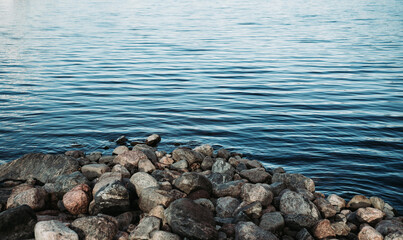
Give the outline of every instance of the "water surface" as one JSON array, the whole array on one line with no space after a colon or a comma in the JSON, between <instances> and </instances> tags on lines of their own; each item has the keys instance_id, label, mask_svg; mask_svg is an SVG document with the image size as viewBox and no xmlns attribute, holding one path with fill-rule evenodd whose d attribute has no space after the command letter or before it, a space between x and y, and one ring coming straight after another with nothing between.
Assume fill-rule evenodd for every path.
<instances>
[{"instance_id":1,"label":"water surface","mask_svg":"<svg viewBox=\"0 0 403 240\"><path fill-rule=\"evenodd\" d=\"M62 153L78 143L85 152L100 151L110 155L111 150L103 150L104 146L115 147L109 140L125 134L132 140L140 140L152 133L159 133L164 138L160 148L169 151L175 148L174 142L192 146L207 143L245 153L249 158L262 160L267 167L283 167L288 171L302 173L315 179L318 190L325 193L337 193L348 199L354 194L377 195L403 211L403 112L403 37L403 3L397 0L284 1L280 0L224 1L140 1L122 0L118 1L2 0L0 4L0 159L7 162L29 152Z\"/></svg>"}]
</instances>

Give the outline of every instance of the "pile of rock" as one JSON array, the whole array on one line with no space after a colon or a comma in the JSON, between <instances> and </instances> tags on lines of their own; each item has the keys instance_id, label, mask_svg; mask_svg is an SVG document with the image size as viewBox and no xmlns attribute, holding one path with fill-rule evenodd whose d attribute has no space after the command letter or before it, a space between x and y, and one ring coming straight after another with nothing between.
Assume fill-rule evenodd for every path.
<instances>
[{"instance_id":1,"label":"pile of rock","mask_svg":"<svg viewBox=\"0 0 403 240\"><path fill-rule=\"evenodd\" d=\"M354 196L347 204L343 198L333 194L326 197L315 190L315 184L311 179L299 174L286 173L282 168L267 170L259 161L246 159L239 154L220 149L215 153L210 145L203 145L193 149L181 147L168 154L155 148L161 138L154 133L146 142L129 148L125 143L127 139L121 138L113 156L104 156L100 153L85 154L79 151L70 151L62 155L28 154L14 161L0 166L0 239L106 239L158 239L162 240L189 239L270 239L295 239L299 240L318 239L386 239L403 239L403 217L397 217L393 208L378 197Z\"/></svg>"}]
</instances>

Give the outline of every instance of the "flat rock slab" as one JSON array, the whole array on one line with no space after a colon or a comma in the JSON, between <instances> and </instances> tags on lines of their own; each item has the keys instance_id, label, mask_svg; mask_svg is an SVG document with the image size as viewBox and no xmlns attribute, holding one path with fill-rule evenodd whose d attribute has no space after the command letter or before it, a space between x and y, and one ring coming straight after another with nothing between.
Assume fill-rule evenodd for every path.
<instances>
[{"instance_id":1,"label":"flat rock slab","mask_svg":"<svg viewBox=\"0 0 403 240\"><path fill-rule=\"evenodd\" d=\"M62 222L54 220L50 220L52 221L46 221L38 222L35 226L35 239L38 240L50 240L48 239L57 240L78 240L79 238L76 232L75 232L62 223Z\"/></svg>"},{"instance_id":2,"label":"flat rock slab","mask_svg":"<svg viewBox=\"0 0 403 240\"><path fill-rule=\"evenodd\" d=\"M73 173L79 169L79 165L78 161L71 157L62 154L57 155L37 153L29 153L18 159L8 163L0 165L0 182L8 179L17 180L26 180L34 178L38 180L43 183L52 182L59 176L61 175Z\"/></svg>"}]
</instances>

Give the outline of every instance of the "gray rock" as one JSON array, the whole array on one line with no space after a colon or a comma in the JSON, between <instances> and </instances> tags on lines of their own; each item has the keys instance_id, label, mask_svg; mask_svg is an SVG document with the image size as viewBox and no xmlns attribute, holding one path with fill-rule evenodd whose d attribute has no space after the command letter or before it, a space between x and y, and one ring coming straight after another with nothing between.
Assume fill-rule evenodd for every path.
<instances>
[{"instance_id":1,"label":"gray rock","mask_svg":"<svg viewBox=\"0 0 403 240\"><path fill-rule=\"evenodd\" d=\"M202 162L204 158L203 154L200 153L187 148L186 148L181 147L176 149L172 152L172 156L175 161L186 160L188 163L190 165L194 163L202 163Z\"/></svg>"},{"instance_id":2,"label":"gray rock","mask_svg":"<svg viewBox=\"0 0 403 240\"><path fill-rule=\"evenodd\" d=\"M299 194L295 192L291 191L287 191L281 196L280 203L280 209L282 213L287 214L292 214L307 215L312 217L315 219L319 219L320 217L320 213L314 204L308 200L304 198Z\"/></svg>"},{"instance_id":3,"label":"gray rock","mask_svg":"<svg viewBox=\"0 0 403 240\"><path fill-rule=\"evenodd\" d=\"M271 179L271 175L263 168L252 168L254 169L244 170L240 172L241 177L245 178L249 181L253 183L264 183Z\"/></svg>"},{"instance_id":4,"label":"gray rock","mask_svg":"<svg viewBox=\"0 0 403 240\"><path fill-rule=\"evenodd\" d=\"M377 197L373 197L375 196L371 197L370 196L370 201L373 207L382 211L384 209L385 203L381 198Z\"/></svg>"},{"instance_id":5,"label":"gray rock","mask_svg":"<svg viewBox=\"0 0 403 240\"><path fill-rule=\"evenodd\" d=\"M223 218L227 218L232 217L232 215L237 208L240 204L239 200L235 198L231 197L223 197L217 199L216 208L217 216Z\"/></svg>"},{"instance_id":6,"label":"gray rock","mask_svg":"<svg viewBox=\"0 0 403 240\"><path fill-rule=\"evenodd\" d=\"M281 192L286 189L286 184L283 182L275 182L271 184L270 183L270 188L271 190L274 195L274 196L278 196L280 193Z\"/></svg>"},{"instance_id":7,"label":"gray rock","mask_svg":"<svg viewBox=\"0 0 403 240\"><path fill-rule=\"evenodd\" d=\"M130 150L128 148L127 146L120 146L116 147L113 151L114 156L115 155L119 155Z\"/></svg>"},{"instance_id":8,"label":"gray rock","mask_svg":"<svg viewBox=\"0 0 403 240\"><path fill-rule=\"evenodd\" d=\"M132 171L136 169L140 160L147 160L148 158L146 154L139 150L134 150L132 151L126 151L118 155L113 161L115 164L119 164L125 167L130 171Z\"/></svg>"},{"instance_id":9,"label":"gray rock","mask_svg":"<svg viewBox=\"0 0 403 240\"><path fill-rule=\"evenodd\" d=\"M152 146L156 146L161 140L161 139L160 135L156 134L154 134L150 135L149 137L147 137L146 141L145 141L147 145Z\"/></svg>"},{"instance_id":10,"label":"gray rock","mask_svg":"<svg viewBox=\"0 0 403 240\"><path fill-rule=\"evenodd\" d=\"M251 203L257 201L261 203L263 207L267 206L272 202L273 198L273 194L270 190L270 186L266 184L260 184L262 183L254 184L246 183L242 186L241 195L241 196L244 202Z\"/></svg>"},{"instance_id":11,"label":"gray rock","mask_svg":"<svg viewBox=\"0 0 403 240\"><path fill-rule=\"evenodd\" d=\"M193 172L188 172L190 173L185 173L183 174L178 178L174 181L174 186L187 194L199 190L204 190L211 194L212 192L212 184L207 177L204 176L200 174Z\"/></svg>"},{"instance_id":12,"label":"gray rock","mask_svg":"<svg viewBox=\"0 0 403 240\"><path fill-rule=\"evenodd\" d=\"M333 229L337 237L338 236L347 236L350 232L351 230L345 222L334 222L336 223L332 223L331 226Z\"/></svg>"},{"instance_id":13,"label":"gray rock","mask_svg":"<svg viewBox=\"0 0 403 240\"><path fill-rule=\"evenodd\" d=\"M23 205L15 208L9 209L0 213L0 235L2 240L17 240L31 238L34 236L34 227L37 222L37 218L34 211L27 205Z\"/></svg>"},{"instance_id":14,"label":"gray rock","mask_svg":"<svg viewBox=\"0 0 403 240\"><path fill-rule=\"evenodd\" d=\"M398 232L400 231L396 232L394 232L387 235L384 239L385 240L402 240L403 238L403 231Z\"/></svg>"},{"instance_id":15,"label":"gray rock","mask_svg":"<svg viewBox=\"0 0 403 240\"><path fill-rule=\"evenodd\" d=\"M67 157L68 156L75 158L81 158L85 157L85 153L82 151L77 150L73 150L71 151L67 151L64 153Z\"/></svg>"},{"instance_id":16,"label":"gray rock","mask_svg":"<svg viewBox=\"0 0 403 240\"><path fill-rule=\"evenodd\" d=\"M302 188L306 189L311 192L315 192L315 185L312 179L306 177L301 174L279 173L275 173L272 178L272 182L282 182L286 184L287 188L291 189L296 191L297 189Z\"/></svg>"},{"instance_id":17,"label":"gray rock","mask_svg":"<svg viewBox=\"0 0 403 240\"><path fill-rule=\"evenodd\" d=\"M130 235L129 239L132 240L146 240L151 239L151 234L152 232L160 229L161 220L159 218L155 217L144 217L140 222L138 225Z\"/></svg>"},{"instance_id":18,"label":"gray rock","mask_svg":"<svg viewBox=\"0 0 403 240\"><path fill-rule=\"evenodd\" d=\"M207 240L212 240L218 238L218 233L215 227L215 222L213 217L213 213L206 208L199 205L195 203L191 200L186 198L182 198L174 201L170 205L165 211L166 220L169 225L172 229L172 232L176 233L182 237L186 237L190 239Z\"/></svg>"},{"instance_id":19,"label":"gray rock","mask_svg":"<svg viewBox=\"0 0 403 240\"><path fill-rule=\"evenodd\" d=\"M223 174L217 173L211 173L207 175L207 178L214 184L221 184L229 182L229 181L228 177L224 176ZM241 179L236 179L239 180Z\"/></svg>"},{"instance_id":20,"label":"gray rock","mask_svg":"<svg viewBox=\"0 0 403 240\"><path fill-rule=\"evenodd\" d=\"M149 160L147 159L143 159L139 161L138 166L138 170L141 172L145 172L149 173L153 172L156 168L153 163Z\"/></svg>"},{"instance_id":21,"label":"gray rock","mask_svg":"<svg viewBox=\"0 0 403 240\"><path fill-rule=\"evenodd\" d=\"M99 159L99 163L103 164L107 164L108 165L114 162L112 161L115 159L116 155L111 155L113 156L103 156Z\"/></svg>"},{"instance_id":22,"label":"gray rock","mask_svg":"<svg viewBox=\"0 0 403 240\"><path fill-rule=\"evenodd\" d=\"M201 153L205 156L212 157L213 155L214 150L213 149L211 145L205 144L200 146L199 146L195 148L194 147L194 151Z\"/></svg>"},{"instance_id":23,"label":"gray rock","mask_svg":"<svg viewBox=\"0 0 403 240\"><path fill-rule=\"evenodd\" d=\"M334 207L337 212L340 212L346 205L346 203L344 199L339 196L335 194L332 194L327 197L327 201Z\"/></svg>"},{"instance_id":24,"label":"gray rock","mask_svg":"<svg viewBox=\"0 0 403 240\"><path fill-rule=\"evenodd\" d=\"M171 165L171 168L175 170L180 170L187 169L189 165L187 161L185 160L181 160L177 162L176 162Z\"/></svg>"},{"instance_id":25,"label":"gray rock","mask_svg":"<svg viewBox=\"0 0 403 240\"><path fill-rule=\"evenodd\" d=\"M252 222L240 222L236 225L235 230L235 239L240 240L278 240L278 239L275 235L268 231L266 231L256 225Z\"/></svg>"},{"instance_id":26,"label":"gray rock","mask_svg":"<svg viewBox=\"0 0 403 240\"><path fill-rule=\"evenodd\" d=\"M97 183L94 186L92 191L92 195L95 196L98 191L103 188L107 185L112 183L116 181L118 181L122 182L123 180L122 174L117 172L106 172L99 178Z\"/></svg>"},{"instance_id":27,"label":"gray rock","mask_svg":"<svg viewBox=\"0 0 403 240\"><path fill-rule=\"evenodd\" d=\"M101 214L97 216L91 216L78 218L72 222L71 227L79 236L80 239L112 240L118 231L118 224L115 218L105 215Z\"/></svg>"},{"instance_id":28,"label":"gray rock","mask_svg":"<svg viewBox=\"0 0 403 240\"><path fill-rule=\"evenodd\" d=\"M391 233L399 231L403 232L403 222L392 220L382 220L375 227L378 232L385 236Z\"/></svg>"},{"instance_id":29,"label":"gray rock","mask_svg":"<svg viewBox=\"0 0 403 240\"><path fill-rule=\"evenodd\" d=\"M323 218L329 218L334 216L337 212L335 208L327 200L323 198L317 198L314 202L314 203L317 207L321 214L322 214Z\"/></svg>"},{"instance_id":30,"label":"gray rock","mask_svg":"<svg viewBox=\"0 0 403 240\"><path fill-rule=\"evenodd\" d=\"M25 184L18 186L14 188L7 202L7 209L12 208L19 207L17 206L27 205L33 209L34 210L40 210L44 208L46 203L47 196L47 192L42 188L40 187L36 187Z\"/></svg>"},{"instance_id":31,"label":"gray rock","mask_svg":"<svg viewBox=\"0 0 403 240\"><path fill-rule=\"evenodd\" d=\"M154 164L158 162L158 158L155 152L155 148L152 147L144 144L138 144L132 148L134 149L132 150L139 150L143 152L147 157L150 161L151 160Z\"/></svg>"},{"instance_id":32,"label":"gray rock","mask_svg":"<svg viewBox=\"0 0 403 240\"><path fill-rule=\"evenodd\" d=\"M293 229L300 230L303 228L305 228L309 229L313 227L317 224L319 220L318 219L311 216L312 215L293 214L288 214L284 216L284 218L286 226L287 226Z\"/></svg>"},{"instance_id":33,"label":"gray rock","mask_svg":"<svg viewBox=\"0 0 403 240\"><path fill-rule=\"evenodd\" d=\"M201 165L201 168L204 170L210 170L212 167L214 163L213 159L209 156L206 156L203 161Z\"/></svg>"},{"instance_id":34,"label":"gray rock","mask_svg":"<svg viewBox=\"0 0 403 240\"><path fill-rule=\"evenodd\" d=\"M235 171L235 170L232 166L232 165L226 162L222 159L217 159L213 165L212 168L212 172L215 173L219 173L225 176L226 180L227 181L231 181L233 178Z\"/></svg>"},{"instance_id":35,"label":"gray rock","mask_svg":"<svg viewBox=\"0 0 403 240\"><path fill-rule=\"evenodd\" d=\"M90 180L92 180L101 176L103 173L111 171L110 170L110 169L107 165L103 164L87 164L89 165L84 165L81 169L82 174L87 178Z\"/></svg>"},{"instance_id":36,"label":"gray rock","mask_svg":"<svg viewBox=\"0 0 403 240\"><path fill-rule=\"evenodd\" d=\"M256 160L250 160L246 162L246 166L249 168L264 168L263 164L260 162Z\"/></svg>"},{"instance_id":37,"label":"gray rock","mask_svg":"<svg viewBox=\"0 0 403 240\"><path fill-rule=\"evenodd\" d=\"M223 149L219 149L217 152L217 156L218 158L222 158L226 160L228 160L231 154L230 153L228 150L221 148Z\"/></svg>"},{"instance_id":38,"label":"gray rock","mask_svg":"<svg viewBox=\"0 0 403 240\"><path fill-rule=\"evenodd\" d=\"M265 213L261 218L261 220L259 226L263 229L267 231L273 232L277 232L278 233L282 231L284 227L285 223L284 219L281 213L279 212L268 212L270 213Z\"/></svg>"},{"instance_id":39,"label":"gray rock","mask_svg":"<svg viewBox=\"0 0 403 240\"><path fill-rule=\"evenodd\" d=\"M86 156L86 158L92 162L96 162L102 157L102 153L100 152L92 152L91 154Z\"/></svg>"},{"instance_id":40,"label":"gray rock","mask_svg":"<svg viewBox=\"0 0 403 240\"><path fill-rule=\"evenodd\" d=\"M37 153L29 153L18 159L8 163L0 165L0 182L8 179L17 180L23 180L36 179L43 183L54 182L57 177L63 175L72 173L78 170L80 166L77 160L71 157L62 154L56 155Z\"/></svg>"},{"instance_id":41,"label":"gray rock","mask_svg":"<svg viewBox=\"0 0 403 240\"><path fill-rule=\"evenodd\" d=\"M53 220L49 221L44 221L38 222L35 226L34 230L35 236L35 240L79 240L77 233L72 230L66 226L66 225L59 221Z\"/></svg>"},{"instance_id":42,"label":"gray rock","mask_svg":"<svg viewBox=\"0 0 403 240\"><path fill-rule=\"evenodd\" d=\"M307 229L305 228L302 229L298 232L296 236L296 240L314 240L314 239Z\"/></svg>"},{"instance_id":43,"label":"gray rock","mask_svg":"<svg viewBox=\"0 0 403 240\"><path fill-rule=\"evenodd\" d=\"M158 188L159 186L158 182L157 181L154 177L147 173L143 172L138 172L134 174L131 176L130 181L135 187L137 195L140 196L141 193L143 189L153 187Z\"/></svg>"},{"instance_id":44,"label":"gray rock","mask_svg":"<svg viewBox=\"0 0 403 240\"><path fill-rule=\"evenodd\" d=\"M175 200L175 196L169 192L156 188L150 187L151 188L146 188L142 190L140 195L139 196L139 208L143 211L147 213L157 206L158 205L163 205L164 207L168 207L168 206L171 202Z\"/></svg>"},{"instance_id":45,"label":"gray rock","mask_svg":"<svg viewBox=\"0 0 403 240\"><path fill-rule=\"evenodd\" d=\"M89 210L92 215L97 215L95 214L102 213L112 215L116 215L129 210L130 206L129 192L122 184L120 181L115 180L114 182L111 182L97 192L94 197L94 202L91 206Z\"/></svg>"},{"instance_id":46,"label":"gray rock","mask_svg":"<svg viewBox=\"0 0 403 240\"><path fill-rule=\"evenodd\" d=\"M243 201L235 211L233 215L235 218L235 222L237 222L241 221L245 219L258 219L262 216L262 212L263 208L261 204L262 203L255 201L257 202L248 203Z\"/></svg>"},{"instance_id":47,"label":"gray rock","mask_svg":"<svg viewBox=\"0 0 403 240\"><path fill-rule=\"evenodd\" d=\"M224 196L238 197L240 196L242 187L245 183L245 181L243 180L236 180L238 181L233 181L220 184L214 184L213 187L213 194L217 197L226 197Z\"/></svg>"},{"instance_id":48,"label":"gray rock","mask_svg":"<svg viewBox=\"0 0 403 240\"><path fill-rule=\"evenodd\" d=\"M154 231L156 232L152 232L152 236L151 240L181 240L181 238L176 234L164 231Z\"/></svg>"},{"instance_id":49,"label":"gray rock","mask_svg":"<svg viewBox=\"0 0 403 240\"><path fill-rule=\"evenodd\" d=\"M123 178L130 178L131 175L129 171L123 166L119 164L115 164L117 165L113 166L112 170L110 171L115 172L121 173Z\"/></svg>"}]
</instances>

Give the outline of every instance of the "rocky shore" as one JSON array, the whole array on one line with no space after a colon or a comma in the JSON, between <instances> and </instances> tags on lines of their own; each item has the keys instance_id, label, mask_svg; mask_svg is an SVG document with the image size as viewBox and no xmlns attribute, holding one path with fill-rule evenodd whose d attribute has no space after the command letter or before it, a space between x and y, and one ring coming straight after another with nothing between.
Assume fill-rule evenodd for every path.
<instances>
[{"instance_id":1,"label":"rocky shore","mask_svg":"<svg viewBox=\"0 0 403 240\"><path fill-rule=\"evenodd\" d=\"M267 169L258 161L243 158L241 154L222 149L215 151L209 144L193 148L178 147L171 153L156 150L161 138L154 133L143 143L128 144L127 138L121 137L116 141L119 146L114 149L112 156L104 156L98 152L87 154L81 151L69 151L64 154L54 155L38 153L27 154L16 160L0 166L0 238L5 240L18 239L32 239L43 240L56 239L133 240L142 239L165 240L187 239L288 240L330 239L391 240L403 240L403 220L390 205L378 197L357 195L347 201L334 193L328 196L315 191L315 184L312 179L296 173L286 173L283 168Z\"/></svg>"}]
</instances>

